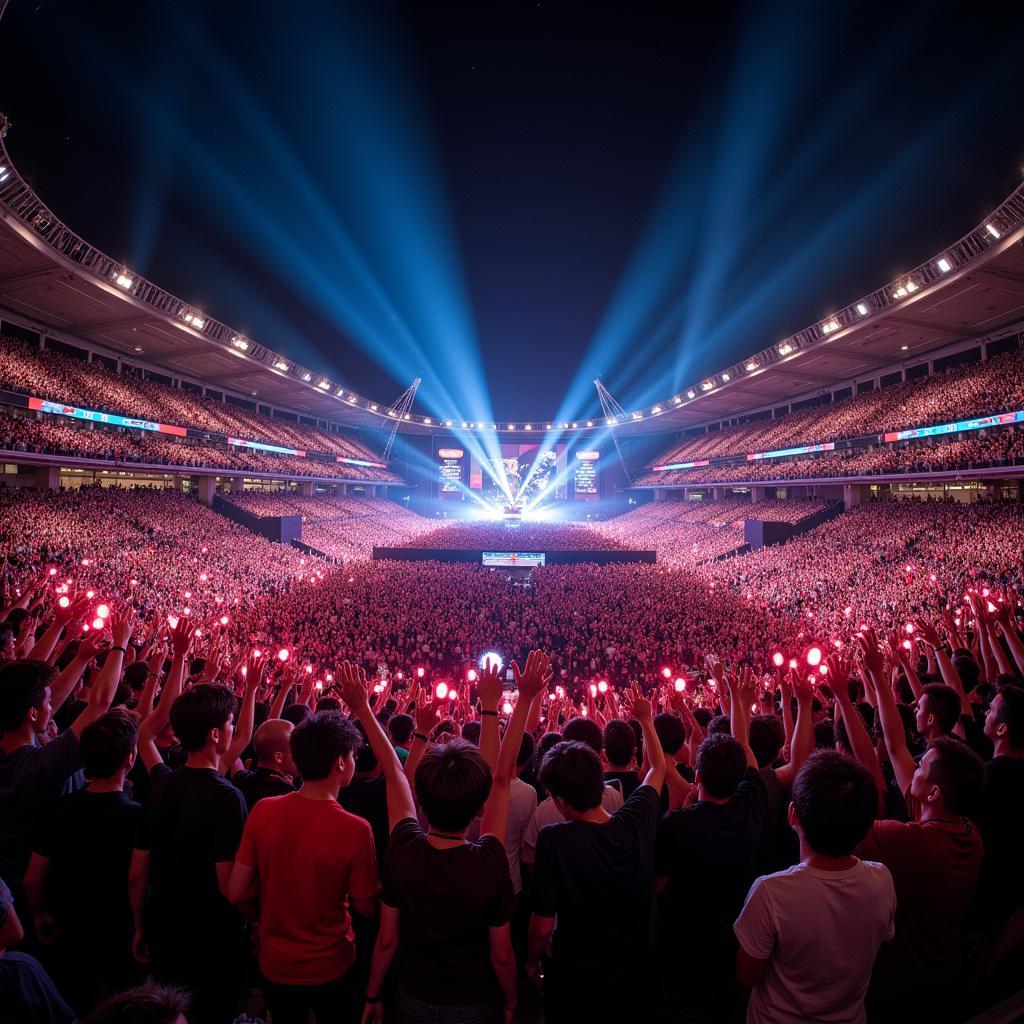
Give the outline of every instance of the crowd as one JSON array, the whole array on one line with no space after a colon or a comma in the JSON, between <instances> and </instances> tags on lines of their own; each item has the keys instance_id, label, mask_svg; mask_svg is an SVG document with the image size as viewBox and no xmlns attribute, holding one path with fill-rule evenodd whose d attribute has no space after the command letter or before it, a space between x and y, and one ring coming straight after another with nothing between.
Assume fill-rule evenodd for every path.
<instances>
[{"instance_id":1,"label":"crowd","mask_svg":"<svg viewBox=\"0 0 1024 1024\"><path fill-rule=\"evenodd\" d=\"M659 457L656 464L688 461L774 450L944 423L1024 408L1024 353L1017 351L992 357L984 362L960 366L932 375L775 418L763 419L684 440Z\"/></svg>"},{"instance_id":2,"label":"crowd","mask_svg":"<svg viewBox=\"0 0 1024 1024\"><path fill-rule=\"evenodd\" d=\"M0 450L108 461L119 466L152 465L192 469L246 471L308 478L399 483L400 478L386 470L321 459L267 453L200 439L171 437L147 431L79 423L56 416L6 415L0 406Z\"/></svg>"},{"instance_id":3,"label":"crowd","mask_svg":"<svg viewBox=\"0 0 1024 1024\"><path fill-rule=\"evenodd\" d=\"M447 550L478 550L505 551L513 547L518 551L614 551L637 550L637 545L602 534L591 525L576 523L552 523L522 522L512 531L504 523L448 522L401 545L407 547Z\"/></svg>"},{"instance_id":4,"label":"crowd","mask_svg":"<svg viewBox=\"0 0 1024 1024\"><path fill-rule=\"evenodd\" d=\"M436 528L436 523L393 502L382 499L348 497L302 496L277 492L262 494L253 493L231 496L231 502L251 513L260 516L279 516L300 515L303 519L301 540L312 548L332 558L343 561L371 558L373 547L398 546Z\"/></svg>"},{"instance_id":5,"label":"crowd","mask_svg":"<svg viewBox=\"0 0 1024 1024\"><path fill-rule=\"evenodd\" d=\"M474 565L354 561L335 567L260 539L179 494L100 491L0 496L0 1022L299 1021L499 1022L530 1021L959 1021L1019 987L1024 891L1017 861L1024 837L1024 622L1020 599L1024 516L1015 506L887 502L861 506L783 545L692 569L654 564L545 566L523 581ZM243 503L330 523L338 506L354 516L363 503L280 496ZM692 527L740 521L747 510L733 502L690 509ZM763 503L766 514L799 519L820 505Z\"/></svg>"},{"instance_id":6,"label":"crowd","mask_svg":"<svg viewBox=\"0 0 1024 1024\"><path fill-rule=\"evenodd\" d=\"M660 501L650 502L605 522L595 524L594 529L605 536L642 549L656 550L659 564L693 565L722 556L744 545L744 520L751 519L794 524L825 509L829 503L819 499L768 499L756 502L734 498L713 502L696 501L684 502Z\"/></svg>"},{"instance_id":7,"label":"crowd","mask_svg":"<svg viewBox=\"0 0 1024 1024\"><path fill-rule=\"evenodd\" d=\"M119 373L100 362L88 363L51 349L40 350L17 339L0 337L0 389L104 412L197 429L324 454L380 462L378 456L353 436L329 432L278 417L272 417L203 395L199 390L171 387L143 375L141 371L125 365Z\"/></svg>"},{"instance_id":8,"label":"crowd","mask_svg":"<svg viewBox=\"0 0 1024 1024\"><path fill-rule=\"evenodd\" d=\"M685 470L652 471L642 474L636 481L637 486L661 486L708 483L743 483L904 473L935 473L1018 465L1024 456L1024 434L1016 426L998 430L914 440L891 444L878 444L844 451L752 461L746 460Z\"/></svg>"}]
</instances>

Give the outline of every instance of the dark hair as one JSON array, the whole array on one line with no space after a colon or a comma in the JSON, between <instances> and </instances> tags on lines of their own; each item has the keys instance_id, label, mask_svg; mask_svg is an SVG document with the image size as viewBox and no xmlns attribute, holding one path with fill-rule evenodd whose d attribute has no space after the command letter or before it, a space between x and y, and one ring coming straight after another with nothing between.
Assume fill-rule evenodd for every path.
<instances>
[{"instance_id":1,"label":"dark hair","mask_svg":"<svg viewBox=\"0 0 1024 1024\"><path fill-rule=\"evenodd\" d=\"M835 745L835 739L833 723L826 719L815 723L812 729L815 743L815 750L825 750L834 749Z\"/></svg>"},{"instance_id":2,"label":"dark hair","mask_svg":"<svg viewBox=\"0 0 1024 1024\"><path fill-rule=\"evenodd\" d=\"M711 721L714 716L710 708L699 707L693 709L692 713L694 718L701 727L702 730L706 732Z\"/></svg>"},{"instance_id":3,"label":"dark hair","mask_svg":"<svg viewBox=\"0 0 1024 1024\"><path fill-rule=\"evenodd\" d=\"M565 741L584 742L599 755L603 749L603 735L600 727L592 720L582 717L574 717L563 727L562 734Z\"/></svg>"},{"instance_id":4,"label":"dark hair","mask_svg":"<svg viewBox=\"0 0 1024 1024\"><path fill-rule=\"evenodd\" d=\"M45 661L26 659L14 659L0 667L0 734L20 729L31 709L40 707L45 699L47 686L51 688L57 677L57 671Z\"/></svg>"},{"instance_id":5,"label":"dark hair","mask_svg":"<svg viewBox=\"0 0 1024 1024\"><path fill-rule=\"evenodd\" d=\"M817 751L811 755L800 770L793 784L792 799L796 815L808 845L817 852L829 856L837 857L849 855L865 837L875 818L878 801L878 789L869 772L853 758L836 751Z\"/></svg>"},{"instance_id":6,"label":"dark hair","mask_svg":"<svg viewBox=\"0 0 1024 1024\"><path fill-rule=\"evenodd\" d=\"M337 698L328 696L320 698L317 702L315 709L317 713L324 711L341 711L341 703Z\"/></svg>"},{"instance_id":7,"label":"dark hair","mask_svg":"<svg viewBox=\"0 0 1024 1024\"><path fill-rule=\"evenodd\" d=\"M85 1018L81 1019L81 1024L177 1024L180 1018L187 1017L190 1003L190 994L183 988L148 982L138 987L128 989L112 996L102 1002Z\"/></svg>"},{"instance_id":8,"label":"dark hair","mask_svg":"<svg viewBox=\"0 0 1024 1024\"><path fill-rule=\"evenodd\" d=\"M720 714L712 717L709 721L705 731L707 735L731 735L731 721L729 716Z\"/></svg>"},{"instance_id":9,"label":"dark hair","mask_svg":"<svg viewBox=\"0 0 1024 1024\"><path fill-rule=\"evenodd\" d=\"M1010 746L1016 749L1024 746L1024 689L1017 685L1004 685L997 689L996 696L1002 698L995 720L997 724L1007 724L1007 736Z\"/></svg>"},{"instance_id":10,"label":"dark hair","mask_svg":"<svg viewBox=\"0 0 1024 1024\"><path fill-rule=\"evenodd\" d=\"M590 744L581 741L565 740L556 744L544 757L540 767L539 780L552 796L559 797L577 811L588 811L602 804L604 785L602 766L598 755Z\"/></svg>"},{"instance_id":11,"label":"dark hair","mask_svg":"<svg viewBox=\"0 0 1024 1024\"><path fill-rule=\"evenodd\" d=\"M416 796L431 827L448 832L462 832L479 813L491 790L492 780L491 770L475 746L461 739L454 738L445 744L429 746L415 771Z\"/></svg>"},{"instance_id":12,"label":"dark hair","mask_svg":"<svg viewBox=\"0 0 1024 1024\"><path fill-rule=\"evenodd\" d=\"M84 728L81 734L79 746L87 777L94 779L108 779L120 769L126 757L136 749L138 734L138 724L134 715L122 708L116 708L105 713Z\"/></svg>"},{"instance_id":13,"label":"dark hair","mask_svg":"<svg viewBox=\"0 0 1024 1024\"><path fill-rule=\"evenodd\" d=\"M562 742L563 738L562 734L556 731L551 731L542 735L536 746L537 767L538 768L544 757L557 743Z\"/></svg>"},{"instance_id":14,"label":"dark hair","mask_svg":"<svg viewBox=\"0 0 1024 1024\"><path fill-rule=\"evenodd\" d=\"M461 738L479 747L482 724L478 721L467 721L462 725L461 732Z\"/></svg>"},{"instance_id":15,"label":"dark hair","mask_svg":"<svg viewBox=\"0 0 1024 1024\"><path fill-rule=\"evenodd\" d=\"M606 756L609 764L616 768L628 767L636 752L636 744L634 732L627 721L620 719L612 719L606 723L603 732L603 743Z\"/></svg>"},{"instance_id":16,"label":"dark hair","mask_svg":"<svg viewBox=\"0 0 1024 1024\"><path fill-rule=\"evenodd\" d=\"M235 698L224 686L201 682L177 697L170 710L170 723L182 748L189 753L201 750L206 743L211 729L223 729L235 711Z\"/></svg>"},{"instance_id":17,"label":"dark hair","mask_svg":"<svg viewBox=\"0 0 1024 1024\"><path fill-rule=\"evenodd\" d=\"M973 811L981 792L984 782L984 766L979 756L957 737L943 736L935 739L929 748L936 752L929 769L929 780L939 787L943 795L947 809L956 815L970 815Z\"/></svg>"},{"instance_id":18,"label":"dark hair","mask_svg":"<svg viewBox=\"0 0 1024 1024\"><path fill-rule=\"evenodd\" d=\"M705 791L712 797L718 799L727 799L733 795L747 768L746 754L741 744L731 736L719 733L709 735L701 742L697 755L696 772Z\"/></svg>"},{"instance_id":19,"label":"dark hair","mask_svg":"<svg viewBox=\"0 0 1024 1024\"><path fill-rule=\"evenodd\" d=\"M757 715L751 719L749 731L749 743L759 767L770 767L778 756L785 742L785 730L781 720L773 715Z\"/></svg>"},{"instance_id":20,"label":"dark hair","mask_svg":"<svg viewBox=\"0 0 1024 1024\"><path fill-rule=\"evenodd\" d=\"M684 724L676 715L667 713L658 713L653 720L653 725L663 751L673 755L685 744L687 734Z\"/></svg>"},{"instance_id":21,"label":"dark hair","mask_svg":"<svg viewBox=\"0 0 1024 1024\"><path fill-rule=\"evenodd\" d=\"M978 664L974 659L973 655L960 656L954 655L952 663L958 675L965 690L970 691L980 678L980 669Z\"/></svg>"},{"instance_id":22,"label":"dark hair","mask_svg":"<svg viewBox=\"0 0 1024 1024\"><path fill-rule=\"evenodd\" d=\"M359 750L365 741L358 727L338 711L329 710L315 713L294 727L290 735L289 740L292 757L300 775L307 781L318 781L326 778L339 758L344 757Z\"/></svg>"},{"instance_id":23,"label":"dark hair","mask_svg":"<svg viewBox=\"0 0 1024 1024\"><path fill-rule=\"evenodd\" d=\"M309 718L312 713L306 704L295 702L283 708L281 715L282 719L288 721L297 726Z\"/></svg>"},{"instance_id":24,"label":"dark hair","mask_svg":"<svg viewBox=\"0 0 1024 1024\"><path fill-rule=\"evenodd\" d=\"M952 687L939 683L934 683L923 686L921 700L926 701L925 708L926 713L934 717L943 733L947 734L952 732L960 717L961 706L960 697Z\"/></svg>"},{"instance_id":25,"label":"dark hair","mask_svg":"<svg viewBox=\"0 0 1024 1024\"><path fill-rule=\"evenodd\" d=\"M143 690L148 676L148 667L146 662L142 661L136 661L126 667L123 673L122 680L133 692L137 693Z\"/></svg>"},{"instance_id":26,"label":"dark hair","mask_svg":"<svg viewBox=\"0 0 1024 1024\"><path fill-rule=\"evenodd\" d=\"M529 762L533 755L535 750L535 743L533 737L530 733L526 732L522 738L516 760L516 767L521 768Z\"/></svg>"},{"instance_id":27,"label":"dark hair","mask_svg":"<svg viewBox=\"0 0 1024 1024\"><path fill-rule=\"evenodd\" d=\"M414 731L414 720L412 716L403 713L391 716L387 724L388 734L394 745L405 748L411 738Z\"/></svg>"}]
</instances>

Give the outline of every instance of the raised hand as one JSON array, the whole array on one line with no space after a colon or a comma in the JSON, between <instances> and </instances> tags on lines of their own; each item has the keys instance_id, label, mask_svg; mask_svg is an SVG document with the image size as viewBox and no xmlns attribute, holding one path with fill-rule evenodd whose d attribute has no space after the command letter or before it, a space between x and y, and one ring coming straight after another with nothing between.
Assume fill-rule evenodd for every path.
<instances>
[{"instance_id":1,"label":"raised hand","mask_svg":"<svg viewBox=\"0 0 1024 1024\"><path fill-rule=\"evenodd\" d=\"M194 638L196 627L187 616L180 616L176 624L170 632L172 652L175 657L184 657L189 654Z\"/></svg>"},{"instance_id":2,"label":"raised hand","mask_svg":"<svg viewBox=\"0 0 1024 1024\"><path fill-rule=\"evenodd\" d=\"M109 624L111 632L112 643L113 647L126 647L131 637L135 627L136 617L135 611L126 605L120 609L111 608L109 619Z\"/></svg>"},{"instance_id":3,"label":"raised hand","mask_svg":"<svg viewBox=\"0 0 1024 1024\"><path fill-rule=\"evenodd\" d=\"M642 724L646 721L650 721L653 717L650 701L641 691L638 685L634 680L625 695L626 706L632 717Z\"/></svg>"},{"instance_id":4,"label":"raised hand","mask_svg":"<svg viewBox=\"0 0 1024 1024\"><path fill-rule=\"evenodd\" d=\"M515 682L520 693L520 700L532 701L534 697L549 685L553 676L550 667L550 659L547 654L539 650L533 650L528 654L525 670L521 670L514 660L511 666Z\"/></svg>"},{"instance_id":5,"label":"raised hand","mask_svg":"<svg viewBox=\"0 0 1024 1024\"><path fill-rule=\"evenodd\" d=\"M365 671L359 666L346 661L335 671L335 683L345 704L358 716L370 713L368 692L369 684Z\"/></svg>"},{"instance_id":6,"label":"raised hand","mask_svg":"<svg viewBox=\"0 0 1024 1024\"><path fill-rule=\"evenodd\" d=\"M479 675L477 683L478 696L484 708L491 710L497 709L503 693L503 684L496 666L493 661L488 660L485 667Z\"/></svg>"},{"instance_id":7,"label":"raised hand","mask_svg":"<svg viewBox=\"0 0 1024 1024\"><path fill-rule=\"evenodd\" d=\"M435 725L441 709L430 693L425 693L417 702L415 713L416 731L424 735L429 735L430 731Z\"/></svg>"}]
</instances>

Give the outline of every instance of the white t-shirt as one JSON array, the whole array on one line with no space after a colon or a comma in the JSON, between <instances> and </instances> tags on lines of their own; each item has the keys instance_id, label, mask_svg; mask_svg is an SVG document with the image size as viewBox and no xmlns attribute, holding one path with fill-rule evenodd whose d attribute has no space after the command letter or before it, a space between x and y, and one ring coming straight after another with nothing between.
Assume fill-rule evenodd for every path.
<instances>
[{"instance_id":1,"label":"white t-shirt","mask_svg":"<svg viewBox=\"0 0 1024 1024\"><path fill-rule=\"evenodd\" d=\"M566 820L560 812L550 795L538 805L525 831L522 841L521 859L524 863L532 865L535 860L537 836L541 828L547 825L561 822ZM607 813L612 814L623 806L624 800L621 789L617 786L605 785L602 797L602 806Z\"/></svg>"},{"instance_id":2,"label":"white t-shirt","mask_svg":"<svg viewBox=\"0 0 1024 1024\"><path fill-rule=\"evenodd\" d=\"M883 864L861 860L845 871L825 871L800 864L786 870L756 879L733 929L741 946L750 957L770 960L763 981L753 989L747 1011L747 1024L802 1024L811 1020L828 1024L862 1024L865 1020L864 1001L873 964L881 943L894 937L895 888L889 871Z\"/></svg>"},{"instance_id":3,"label":"white t-shirt","mask_svg":"<svg viewBox=\"0 0 1024 1024\"><path fill-rule=\"evenodd\" d=\"M515 893L519 895L522 889L520 858L523 838L537 806L537 794L535 788L518 778L512 778L510 785L509 794L508 815L504 845L508 859L511 879ZM477 817L466 830L466 839L470 841L478 841L481 822L481 818Z\"/></svg>"}]
</instances>

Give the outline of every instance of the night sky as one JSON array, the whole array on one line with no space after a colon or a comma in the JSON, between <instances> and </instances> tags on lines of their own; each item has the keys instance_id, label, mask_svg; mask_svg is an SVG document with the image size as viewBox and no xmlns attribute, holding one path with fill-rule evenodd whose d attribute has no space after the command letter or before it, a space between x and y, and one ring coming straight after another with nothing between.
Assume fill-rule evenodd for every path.
<instances>
[{"instance_id":1,"label":"night sky","mask_svg":"<svg viewBox=\"0 0 1024 1024\"><path fill-rule=\"evenodd\" d=\"M128 266L216 317L365 395L389 401L417 374L425 377L418 409L450 416L482 399L503 420L591 413L595 372L626 407L659 399L813 321L908 269L965 233L1017 186L1024 171L1024 16L1005 13L1012 5L920 3L911 5L484 2L474 4L231 0L13 0L0 26L0 107L13 123L6 142L19 168L63 221Z\"/></svg>"}]
</instances>

